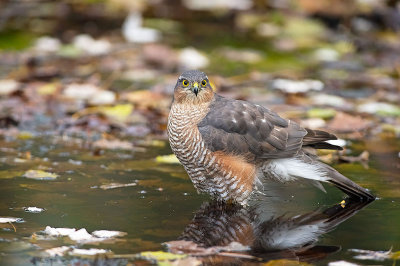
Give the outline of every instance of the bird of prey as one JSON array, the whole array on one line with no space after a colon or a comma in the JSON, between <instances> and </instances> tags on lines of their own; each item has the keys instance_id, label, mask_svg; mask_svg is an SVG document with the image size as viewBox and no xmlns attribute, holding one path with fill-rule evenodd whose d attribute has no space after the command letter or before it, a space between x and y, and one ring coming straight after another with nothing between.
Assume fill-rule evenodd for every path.
<instances>
[{"instance_id":1,"label":"bird of prey","mask_svg":"<svg viewBox=\"0 0 400 266\"><path fill-rule=\"evenodd\" d=\"M198 192L210 194L214 198L221 200L246 204L251 194L258 189L264 178L268 178L283 182L307 179L323 189L321 182L332 183L351 197L366 201L370 201L375 198L371 193L338 172L333 168L321 162L308 149L341 149L324 141L337 139L334 135L323 131L304 128L292 121L283 118L265 107L245 101L228 99L214 93L206 74L197 70L191 70L183 73L179 76L174 91L173 101L168 120L168 134L171 148L184 167Z\"/></svg>"}]
</instances>

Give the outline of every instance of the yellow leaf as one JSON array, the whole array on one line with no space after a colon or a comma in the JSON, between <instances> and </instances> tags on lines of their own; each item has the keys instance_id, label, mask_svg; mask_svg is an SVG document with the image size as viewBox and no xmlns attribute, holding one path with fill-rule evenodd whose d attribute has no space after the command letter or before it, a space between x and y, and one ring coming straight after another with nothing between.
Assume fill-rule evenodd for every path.
<instances>
[{"instance_id":1,"label":"yellow leaf","mask_svg":"<svg viewBox=\"0 0 400 266\"><path fill-rule=\"evenodd\" d=\"M53 180L57 178L58 176L57 174L51 173L45 171L39 170L28 170L23 176L27 178L39 180Z\"/></svg>"},{"instance_id":2,"label":"yellow leaf","mask_svg":"<svg viewBox=\"0 0 400 266\"><path fill-rule=\"evenodd\" d=\"M174 154L170 154L170 155L157 156L155 160L157 161L155 162L162 163L174 164L178 164L180 163L176 156Z\"/></svg>"},{"instance_id":3,"label":"yellow leaf","mask_svg":"<svg viewBox=\"0 0 400 266\"><path fill-rule=\"evenodd\" d=\"M128 117L129 117L133 110L133 105L131 104L121 104L117 105L108 107L100 107L99 110L100 112L109 117L111 117L120 121L121 122L126 121Z\"/></svg>"},{"instance_id":4,"label":"yellow leaf","mask_svg":"<svg viewBox=\"0 0 400 266\"><path fill-rule=\"evenodd\" d=\"M21 131L20 133L19 131L18 138L18 139L25 140L33 138L33 135L29 132L25 131Z\"/></svg>"},{"instance_id":5,"label":"yellow leaf","mask_svg":"<svg viewBox=\"0 0 400 266\"><path fill-rule=\"evenodd\" d=\"M73 115L72 118L77 119L81 117L86 115L100 113L106 116L114 119L119 121L120 122L124 122L128 119L131 114L133 110L133 105L131 104L118 104L120 105L111 106L107 106L91 107L81 110Z\"/></svg>"},{"instance_id":6,"label":"yellow leaf","mask_svg":"<svg viewBox=\"0 0 400 266\"><path fill-rule=\"evenodd\" d=\"M45 85L44 85L40 87L39 86L38 93L41 95L51 95L55 93L57 89L57 84L55 83L49 83Z\"/></svg>"},{"instance_id":7,"label":"yellow leaf","mask_svg":"<svg viewBox=\"0 0 400 266\"><path fill-rule=\"evenodd\" d=\"M181 259L187 257L187 255L183 254L175 254L167 252L161 251L156 251L152 252L141 252L140 255L141 256L148 259L151 259L159 261L168 260L172 260Z\"/></svg>"},{"instance_id":8,"label":"yellow leaf","mask_svg":"<svg viewBox=\"0 0 400 266\"><path fill-rule=\"evenodd\" d=\"M400 259L400 251L398 251L393 253L392 252L391 257L392 259L396 260Z\"/></svg>"}]
</instances>

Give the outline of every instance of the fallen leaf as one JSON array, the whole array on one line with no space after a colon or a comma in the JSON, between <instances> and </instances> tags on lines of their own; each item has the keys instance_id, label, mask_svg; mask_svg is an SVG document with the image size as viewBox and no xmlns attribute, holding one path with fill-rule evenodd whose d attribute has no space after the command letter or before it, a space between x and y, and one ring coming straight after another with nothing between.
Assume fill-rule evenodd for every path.
<instances>
[{"instance_id":1,"label":"fallen leaf","mask_svg":"<svg viewBox=\"0 0 400 266\"><path fill-rule=\"evenodd\" d=\"M50 95L54 94L57 90L59 85L56 83L48 83L38 88L38 93L41 95Z\"/></svg>"},{"instance_id":2,"label":"fallen leaf","mask_svg":"<svg viewBox=\"0 0 400 266\"><path fill-rule=\"evenodd\" d=\"M347 133L365 130L365 129L369 128L372 124L373 123L369 121L360 117L361 116L355 116L347 114L342 112L338 112L333 119L329 122L328 127L330 129L334 131L343 133Z\"/></svg>"},{"instance_id":3,"label":"fallen leaf","mask_svg":"<svg viewBox=\"0 0 400 266\"><path fill-rule=\"evenodd\" d=\"M328 108L313 108L307 111L307 116L311 118L316 118L327 119L331 118L335 116L336 112L334 109Z\"/></svg>"},{"instance_id":4,"label":"fallen leaf","mask_svg":"<svg viewBox=\"0 0 400 266\"><path fill-rule=\"evenodd\" d=\"M166 108L170 103L170 100L160 93L154 92L147 90L138 90L140 91L135 91L126 93L122 98L125 99L139 107L144 108L155 108L160 107L160 105Z\"/></svg>"},{"instance_id":5,"label":"fallen leaf","mask_svg":"<svg viewBox=\"0 0 400 266\"><path fill-rule=\"evenodd\" d=\"M54 180L58 177L60 177L57 174L51 173L41 170L28 170L23 176L27 178L39 180Z\"/></svg>"},{"instance_id":6,"label":"fallen leaf","mask_svg":"<svg viewBox=\"0 0 400 266\"><path fill-rule=\"evenodd\" d=\"M66 85L68 86L64 89L63 93L67 98L74 99L83 100L87 100L93 97L100 91L99 87L92 84L84 83L86 84L71 83L73 84Z\"/></svg>"},{"instance_id":7,"label":"fallen leaf","mask_svg":"<svg viewBox=\"0 0 400 266\"><path fill-rule=\"evenodd\" d=\"M115 139L116 140L99 139L101 140L98 140L93 143L93 147L97 148L115 150L113 149L126 150L132 150L134 147L132 143L127 141L123 141Z\"/></svg>"},{"instance_id":8,"label":"fallen leaf","mask_svg":"<svg viewBox=\"0 0 400 266\"><path fill-rule=\"evenodd\" d=\"M131 114L133 110L133 105L131 104L121 104L117 105L108 107L99 107L99 112L100 112L109 117L117 120L121 122L122 122L126 121Z\"/></svg>"},{"instance_id":9,"label":"fallen leaf","mask_svg":"<svg viewBox=\"0 0 400 266\"><path fill-rule=\"evenodd\" d=\"M9 95L16 91L20 85L17 81L10 79L2 79L4 80L0 80L0 95Z\"/></svg>"},{"instance_id":10,"label":"fallen leaf","mask_svg":"<svg viewBox=\"0 0 400 266\"><path fill-rule=\"evenodd\" d=\"M373 114L378 114L384 116L400 116L400 107L398 106L387 103L381 102L372 102L368 103L365 103L358 106L357 109L359 112L363 112Z\"/></svg>"},{"instance_id":11,"label":"fallen leaf","mask_svg":"<svg viewBox=\"0 0 400 266\"><path fill-rule=\"evenodd\" d=\"M317 80L302 80L298 81L285 79L274 79L272 83L272 88L280 90L286 93L305 93L311 90L319 91L323 89L324 85L321 81Z\"/></svg>"}]
</instances>

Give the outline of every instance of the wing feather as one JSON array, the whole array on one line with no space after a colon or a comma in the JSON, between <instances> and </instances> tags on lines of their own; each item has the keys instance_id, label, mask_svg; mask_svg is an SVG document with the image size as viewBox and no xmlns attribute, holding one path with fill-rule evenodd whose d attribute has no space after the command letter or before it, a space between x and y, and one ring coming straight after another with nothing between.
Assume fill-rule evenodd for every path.
<instances>
[{"instance_id":1,"label":"wing feather","mask_svg":"<svg viewBox=\"0 0 400 266\"><path fill-rule=\"evenodd\" d=\"M205 118L197 125L207 147L213 151L224 151L232 154L241 155L253 155L250 157L268 159L289 157L294 155L301 149L303 137L307 134L306 130L290 120L285 120L270 110L261 106L242 101L226 99L216 94L214 101L210 105L209 111Z\"/></svg>"}]
</instances>

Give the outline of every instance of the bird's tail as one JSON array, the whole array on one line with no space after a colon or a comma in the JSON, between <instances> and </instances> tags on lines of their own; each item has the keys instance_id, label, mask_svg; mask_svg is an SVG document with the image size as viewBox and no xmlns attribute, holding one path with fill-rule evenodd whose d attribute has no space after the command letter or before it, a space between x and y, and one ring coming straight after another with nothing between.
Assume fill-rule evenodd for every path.
<instances>
[{"instance_id":1,"label":"bird's tail","mask_svg":"<svg viewBox=\"0 0 400 266\"><path fill-rule=\"evenodd\" d=\"M331 183L337 187L345 193L351 198L369 202L375 200L376 197L373 195L366 189L360 186L331 167L327 165L324 165L325 169L328 173L328 178L327 182Z\"/></svg>"}]
</instances>

